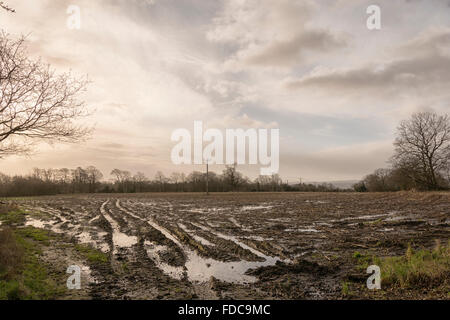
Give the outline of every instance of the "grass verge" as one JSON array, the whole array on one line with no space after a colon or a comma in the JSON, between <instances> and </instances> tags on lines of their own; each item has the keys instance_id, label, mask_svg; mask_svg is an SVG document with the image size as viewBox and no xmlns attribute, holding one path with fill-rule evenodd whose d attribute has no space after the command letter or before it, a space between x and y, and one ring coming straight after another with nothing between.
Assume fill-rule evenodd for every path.
<instances>
[{"instance_id":1,"label":"grass verge","mask_svg":"<svg viewBox=\"0 0 450 320\"><path fill-rule=\"evenodd\" d=\"M396 257L379 257L366 255L356 252L353 257L357 260L358 268L363 271L370 265L378 265L381 270L382 289L390 288L411 289L427 288L430 289L441 287L448 290L450 283L450 241L446 246L442 246L438 241L434 249L430 250L425 249L415 250L409 245L406 251L405 255Z\"/></svg>"},{"instance_id":2,"label":"grass verge","mask_svg":"<svg viewBox=\"0 0 450 320\"><path fill-rule=\"evenodd\" d=\"M44 233L45 231L29 227L15 230L8 227L0 230L0 300L42 300L55 299L65 292L65 287L58 285L50 276L46 266L38 259L41 252L40 245L51 239Z\"/></svg>"},{"instance_id":3,"label":"grass verge","mask_svg":"<svg viewBox=\"0 0 450 320\"><path fill-rule=\"evenodd\" d=\"M26 219L25 217L27 213L23 210L15 206L0 206L0 220L2 223L2 225L12 226L13 225L19 225L24 223Z\"/></svg>"}]
</instances>

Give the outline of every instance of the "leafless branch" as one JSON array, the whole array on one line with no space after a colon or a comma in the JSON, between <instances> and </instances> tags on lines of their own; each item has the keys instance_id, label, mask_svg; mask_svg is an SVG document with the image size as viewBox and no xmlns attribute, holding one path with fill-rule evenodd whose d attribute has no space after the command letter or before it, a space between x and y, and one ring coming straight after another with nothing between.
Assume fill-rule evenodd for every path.
<instances>
[{"instance_id":1,"label":"leafless branch","mask_svg":"<svg viewBox=\"0 0 450 320\"><path fill-rule=\"evenodd\" d=\"M0 8L2 8L7 11L14 13L15 13L15 10L10 7L2 1L0 1Z\"/></svg>"},{"instance_id":2,"label":"leafless branch","mask_svg":"<svg viewBox=\"0 0 450 320\"><path fill-rule=\"evenodd\" d=\"M76 120L88 115L84 102L79 100L80 95L86 90L88 80L74 78L70 73L56 74L50 67L39 60L33 61L27 57L24 37L14 40L10 39L7 33L1 32L0 37L0 157L11 154L25 153L31 150L31 143L36 140L68 142L77 142L87 137L91 130L83 126L76 124Z\"/></svg>"}]
</instances>

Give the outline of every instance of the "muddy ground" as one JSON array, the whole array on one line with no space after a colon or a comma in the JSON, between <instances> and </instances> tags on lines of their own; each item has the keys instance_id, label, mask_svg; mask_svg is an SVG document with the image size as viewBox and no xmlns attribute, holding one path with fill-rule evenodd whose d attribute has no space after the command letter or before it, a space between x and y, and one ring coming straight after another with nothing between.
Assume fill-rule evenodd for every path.
<instances>
[{"instance_id":1,"label":"muddy ground","mask_svg":"<svg viewBox=\"0 0 450 320\"><path fill-rule=\"evenodd\" d=\"M48 250L43 258L64 272L70 263L83 264L83 298L102 299L342 299L342 283L349 279L364 284L368 275L356 268L353 256L355 251L384 256L403 255L409 242L415 247L433 248L436 240L447 243L450 237L450 193L414 193L402 192L369 194L343 193L279 193L215 194L210 195L192 194L76 195L18 199L14 200L29 211L26 225L47 229L62 235L66 242L87 244L109 255L109 261L102 264L71 260L60 250ZM382 298L437 298L420 292L397 293ZM352 298L366 298L371 296L368 292Z\"/></svg>"}]
</instances>

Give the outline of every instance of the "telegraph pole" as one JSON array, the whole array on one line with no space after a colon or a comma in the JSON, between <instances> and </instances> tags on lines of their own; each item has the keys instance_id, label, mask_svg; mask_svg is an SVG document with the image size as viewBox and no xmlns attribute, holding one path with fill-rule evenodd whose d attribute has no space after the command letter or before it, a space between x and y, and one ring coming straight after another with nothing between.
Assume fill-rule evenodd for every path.
<instances>
[{"instance_id":1,"label":"telegraph pole","mask_svg":"<svg viewBox=\"0 0 450 320\"><path fill-rule=\"evenodd\" d=\"M209 163L207 159L206 164L206 195L209 195Z\"/></svg>"}]
</instances>

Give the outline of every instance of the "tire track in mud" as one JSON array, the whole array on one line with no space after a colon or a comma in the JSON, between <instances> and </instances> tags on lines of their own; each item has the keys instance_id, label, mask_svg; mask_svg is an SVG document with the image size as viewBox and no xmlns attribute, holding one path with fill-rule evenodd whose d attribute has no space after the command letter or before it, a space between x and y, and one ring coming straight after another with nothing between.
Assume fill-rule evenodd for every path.
<instances>
[{"instance_id":1,"label":"tire track in mud","mask_svg":"<svg viewBox=\"0 0 450 320\"><path fill-rule=\"evenodd\" d=\"M181 299L192 298L192 289L185 285L179 281L176 282L159 270L150 259L144 259L147 255L142 244L145 241L139 236L130 236L120 231L126 229L131 230L127 220L114 214L112 210L107 207L111 200L106 200L100 207L101 214L109 224L109 230L110 254L112 273L106 276L105 284L96 292L103 292L105 287L107 292L112 291L111 295L116 298L143 299L161 299L170 296L176 299Z\"/></svg>"},{"instance_id":2,"label":"tire track in mud","mask_svg":"<svg viewBox=\"0 0 450 320\"><path fill-rule=\"evenodd\" d=\"M169 231L153 222L149 222L135 214L131 211L121 206L119 198L115 202L115 207L132 219L135 227L139 228L145 225L149 226L163 238L165 244L159 244L155 243L155 239L151 239L145 234L140 233L140 239L138 247L140 251L141 260L146 260L152 265L152 274L157 275L157 280L153 279L158 288L158 292L162 292L162 296L171 295L181 290L185 292L183 298L193 298L198 297L204 299L218 299L219 297L215 291L210 288L209 284L201 284L191 283L188 279L185 266L186 259L182 250L182 245ZM169 251L174 248L179 251L183 258L183 262L182 266L174 266L163 261L162 255L171 253ZM168 291L169 287L173 289Z\"/></svg>"},{"instance_id":3,"label":"tire track in mud","mask_svg":"<svg viewBox=\"0 0 450 320\"><path fill-rule=\"evenodd\" d=\"M122 212L133 219L135 219L133 223L138 230L140 227L150 225L153 229L155 231L160 234L159 239L155 239L140 231L141 244L142 243L151 257L150 259L160 266L167 270L171 270L170 273L181 280L184 272L182 267L185 263L185 258L183 251L179 250L172 253L181 255L183 259L182 263L166 263L160 257L160 253L171 249L169 245L174 245L175 249L179 249L181 244L176 238L171 235L168 231L155 228L155 224L149 222L130 211L131 210L126 209L120 205L120 201L118 198L115 202L115 207ZM161 240L163 240L161 244Z\"/></svg>"},{"instance_id":4,"label":"tire track in mud","mask_svg":"<svg viewBox=\"0 0 450 320\"><path fill-rule=\"evenodd\" d=\"M160 256L160 253L167 250L167 246L158 244L148 240L145 240L144 243L145 247L148 247L146 251L148 256L155 264L155 265L165 273L175 279L180 280L186 277L185 271L183 267L175 267L163 262ZM180 241L167 230L163 227L158 225L152 220L146 220L135 214L131 211L121 206L119 199L116 199L115 205L118 209L127 215L141 222L142 223L150 225L154 229L160 232L164 237L170 241L175 245L181 249L183 249L183 246ZM184 255L184 251L182 250L182 254Z\"/></svg>"},{"instance_id":5,"label":"tire track in mud","mask_svg":"<svg viewBox=\"0 0 450 320\"><path fill-rule=\"evenodd\" d=\"M135 236L129 236L125 233L121 232L119 223L114 219L112 217L108 212L106 206L109 202L109 199L101 205L100 210L101 213L111 226L112 234L111 250L112 254L118 254L121 248L130 248L138 242L137 237Z\"/></svg>"},{"instance_id":6,"label":"tire track in mud","mask_svg":"<svg viewBox=\"0 0 450 320\"><path fill-rule=\"evenodd\" d=\"M182 249L187 258L184 268L190 282L198 282L200 283L209 281L211 277L227 282L234 283L252 283L257 281L257 278L246 274L249 269L254 269L265 266L275 265L277 261L281 260L277 257L270 257L265 255L257 250L246 245L235 238L235 237L218 234L218 237L231 241L242 248L248 250L265 261L243 261L224 262L209 258L202 257L196 252L183 243L167 229L156 222L153 218L145 219L137 215L120 205L120 201L116 200L116 206L125 213L135 218L145 222L155 229L159 230L166 238L170 240L176 245ZM212 230L208 230L213 234Z\"/></svg>"},{"instance_id":7,"label":"tire track in mud","mask_svg":"<svg viewBox=\"0 0 450 320\"><path fill-rule=\"evenodd\" d=\"M272 259L272 257L268 256L261 252L245 244L236 238L236 237L223 234L212 230L212 229L205 226L197 223L191 222L191 224L199 228L204 231L208 232L219 238L231 241L237 245L238 246L244 249L249 251L258 257L263 259L267 261L268 260Z\"/></svg>"}]
</instances>

